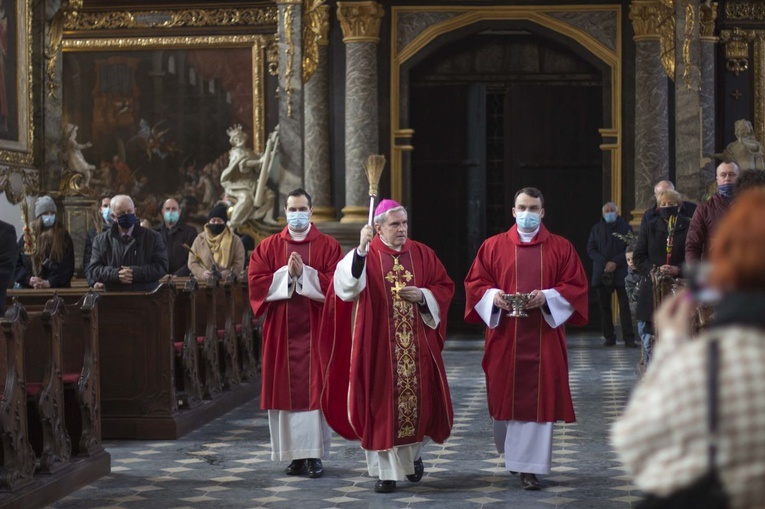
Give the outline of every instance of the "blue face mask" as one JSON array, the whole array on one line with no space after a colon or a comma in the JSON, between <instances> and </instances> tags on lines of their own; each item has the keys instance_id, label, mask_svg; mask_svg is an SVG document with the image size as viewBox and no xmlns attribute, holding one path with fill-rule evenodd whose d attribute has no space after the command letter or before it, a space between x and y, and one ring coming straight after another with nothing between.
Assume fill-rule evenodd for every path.
<instances>
[{"instance_id":1,"label":"blue face mask","mask_svg":"<svg viewBox=\"0 0 765 509\"><path fill-rule=\"evenodd\" d=\"M101 209L101 214L103 219L105 223L111 224L112 222L111 213L111 209L108 207Z\"/></svg>"},{"instance_id":2,"label":"blue face mask","mask_svg":"<svg viewBox=\"0 0 765 509\"><path fill-rule=\"evenodd\" d=\"M51 227L55 224L56 216L54 215L43 215L42 218L42 223L44 227Z\"/></svg>"},{"instance_id":3,"label":"blue face mask","mask_svg":"<svg viewBox=\"0 0 765 509\"><path fill-rule=\"evenodd\" d=\"M536 229L540 225L541 221L540 213L528 211L522 211L520 212L516 212L516 223L519 228L524 231L530 232Z\"/></svg>"},{"instance_id":4,"label":"blue face mask","mask_svg":"<svg viewBox=\"0 0 765 509\"><path fill-rule=\"evenodd\" d=\"M607 223L613 223L615 222L617 217L617 213L615 212L607 212L604 214L604 218Z\"/></svg>"},{"instance_id":5,"label":"blue face mask","mask_svg":"<svg viewBox=\"0 0 765 509\"><path fill-rule=\"evenodd\" d=\"M127 214L117 217L117 221L120 227L124 230L128 229L137 223L137 218L135 214Z\"/></svg>"},{"instance_id":6,"label":"blue face mask","mask_svg":"<svg viewBox=\"0 0 765 509\"><path fill-rule=\"evenodd\" d=\"M310 212L305 211L298 211L296 212L286 212L286 218L288 223L291 229L298 231L301 231L308 227L310 220Z\"/></svg>"},{"instance_id":7,"label":"blue face mask","mask_svg":"<svg viewBox=\"0 0 765 509\"><path fill-rule=\"evenodd\" d=\"M733 196L734 184L725 184L721 185L718 185L718 193L722 196L727 198L731 198Z\"/></svg>"},{"instance_id":8,"label":"blue face mask","mask_svg":"<svg viewBox=\"0 0 765 509\"><path fill-rule=\"evenodd\" d=\"M164 219L166 223L173 224L177 223L179 221L179 217L180 215L179 211L166 211L168 212L164 212Z\"/></svg>"}]
</instances>

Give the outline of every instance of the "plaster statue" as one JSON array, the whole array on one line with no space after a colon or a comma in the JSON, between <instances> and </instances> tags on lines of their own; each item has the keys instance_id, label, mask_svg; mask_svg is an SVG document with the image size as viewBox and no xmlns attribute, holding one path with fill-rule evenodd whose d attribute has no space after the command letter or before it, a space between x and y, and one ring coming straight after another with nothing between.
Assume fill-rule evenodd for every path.
<instances>
[{"instance_id":1,"label":"plaster statue","mask_svg":"<svg viewBox=\"0 0 765 509\"><path fill-rule=\"evenodd\" d=\"M263 154L257 154L252 150L245 147L247 135L242 129L242 125L235 125L227 130L232 147L229 152L229 163L220 176L220 182L226 194L233 203L233 207L228 224L230 228L234 229L239 227L249 220L262 220L269 223L275 223L273 212L275 193L270 189L266 187L270 168L278 149L278 126L269 137Z\"/></svg>"},{"instance_id":2,"label":"plaster statue","mask_svg":"<svg viewBox=\"0 0 765 509\"><path fill-rule=\"evenodd\" d=\"M92 147L92 143L88 142L81 144L77 142L78 126L71 124L67 124L66 132L67 134L67 145L66 149L67 167L69 171L78 173L84 175L84 180L83 187L89 187L91 182L93 172L96 168L95 165L89 164L85 159L81 150Z\"/></svg>"},{"instance_id":3,"label":"plaster statue","mask_svg":"<svg viewBox=\"0 0 765 509\"><path fill-rule=\"evenodd\" d=\"M750 122L744 119L735 121L734 130L737 141L733 142L728 145L723 153L724 159L737 163L741 170L754 169L761 170L765 170L765 162L762 145L756 140L753 128Z\"/></svg>"}]
</instances>

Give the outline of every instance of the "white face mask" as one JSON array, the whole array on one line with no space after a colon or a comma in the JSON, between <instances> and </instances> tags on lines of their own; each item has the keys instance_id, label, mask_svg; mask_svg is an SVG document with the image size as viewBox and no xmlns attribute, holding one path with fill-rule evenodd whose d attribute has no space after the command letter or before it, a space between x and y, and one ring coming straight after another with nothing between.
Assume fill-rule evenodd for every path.
<instances>
[{"instance_id":1,"label":"white face mask","mask_svg":"<svg viewBox=\"0 0 765 509\"><path fill-rule=\"evenodd\" d=\"M536 229L540 225L541 221L541 217L540 213L529 211L523 211L519 212L516 212L516 223L519 228L525 231L532 231Z\"/></svg>"},{"instance_id":2,"label":"white face mask","mask_svg":"<svg viewBox=\"0 0 765 509\"><path fill-rule=\"evenodd\" d=\"M310 221L310 212L304 211L299 211L295 212L286 212L286 219L289 225L293 230L300 231L304 230L309 225Z\"/></svg>"}]
</instances>

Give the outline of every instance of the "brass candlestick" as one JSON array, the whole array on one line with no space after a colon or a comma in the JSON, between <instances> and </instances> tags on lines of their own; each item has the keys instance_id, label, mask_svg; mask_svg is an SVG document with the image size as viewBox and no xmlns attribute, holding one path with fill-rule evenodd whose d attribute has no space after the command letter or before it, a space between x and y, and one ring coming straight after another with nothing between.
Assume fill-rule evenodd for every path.
<instances>
[{"instance_id":1,"label":"brass candlestick","mask_svg":"<svg viewBox=\"0 0 765 509\"><path fill-rule=\"evenodd\" d=\"M518 293L514 294L503 294L502 299L511 305L511 309L506 316L516 318L528 317L528 315L525 311L525 306L533 296L529 293Z\"/></svg>"}]
</instances>

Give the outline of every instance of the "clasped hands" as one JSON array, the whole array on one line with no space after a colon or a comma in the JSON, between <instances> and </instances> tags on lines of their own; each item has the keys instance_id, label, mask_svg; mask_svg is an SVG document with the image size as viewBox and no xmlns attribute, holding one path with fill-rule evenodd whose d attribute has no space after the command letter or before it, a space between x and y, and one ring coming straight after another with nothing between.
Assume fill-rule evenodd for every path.
<instances>
[{"instance_id":1,"label":"clasped hands","mask_svg":"<svg viewBox=\"0 0 765 509\"><path fill-rule=\"evenodd\" d=\"M34 276L29 279L29 286L35 289L39 289L50 288L50 281Z\"/></svg>"},{"instance_id":2,"label":"clasped hands","mask_svg":"<svg viewBox=\"0 0 765 509\"><path fill-rule=\"evenodd\" d=\"M292 252L289 257L287 264L288 269L288 273L290 277L300 277L303 273L304 262L302 261L302 257L296 252Z\"/></svg>"},{"instance_id":3,"label":"clasped hands","mask_svg":"<svg viewBox=\"0 0 765 509\"><path fill-rule=\"evenodd\" d=\"M133 272L131 267L123 266L119 268L118 277L120 283L125 284L131 284L133 281Z\"/></svg>"},{"instance_id":4,"label":"clasped hands","mask_svg":"<svg viewBox=\"0 0 765 509\"><path fill-rule=\"evenodd\" d=\"M544 294L541 290L535 289L530 292L531 298L526 304L524 309L529 309L540 308L546 304L546 298ZM493 305L498 308L508 311L512 308L511 304L503 298L504 292L496 292L493 301Z\"/></svg>"}]
</instances>

